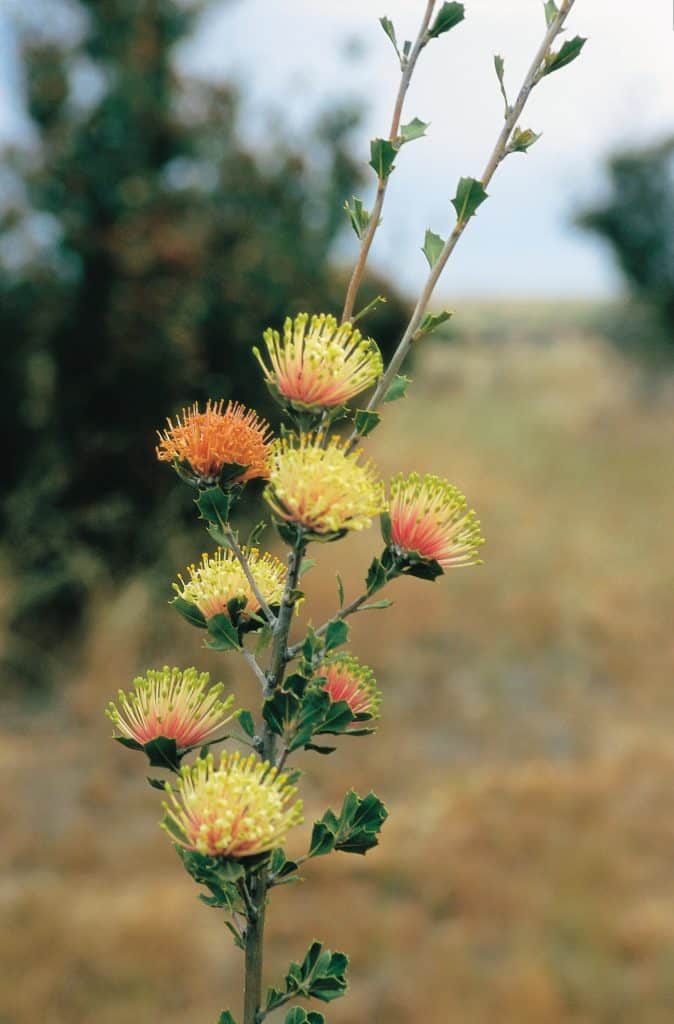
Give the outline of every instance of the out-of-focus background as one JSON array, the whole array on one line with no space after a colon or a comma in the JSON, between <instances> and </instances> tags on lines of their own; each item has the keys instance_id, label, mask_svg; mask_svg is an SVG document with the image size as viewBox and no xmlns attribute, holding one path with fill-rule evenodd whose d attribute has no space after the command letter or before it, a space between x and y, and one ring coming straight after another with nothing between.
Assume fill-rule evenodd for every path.
<instances>
[{"instance_id":1,"label":"out-of-focus background","mask_svg":"<svg viewBox=\"0 0 674 1024\"><path fill-rule=\"evenodd\" d=\"M450 329L415 353L410 398L387 409L384 427L369 446L384 475L414 469L449 476L479 510L487 540L486 566L429 583L398 582L393 610L354 619L353 648L376 669L385 697L382 725L374 738L344 742L330 759L302 755L308 823L349 788L374 789L391 808L382 846L363 859L337 855L309 867L304 885L278 891L270 915L269 982L315 937L352 954L352 993L327 1014L333 1024L495 1024L669 1024L674 1017L673 576L674 452L674 34L666 2L610 17L598 0L581 0L570 31L592 36L580 61L542 83L526 123L544 135L528 156L508 158L437 296L456 310ZM228 682L242 704L257 696L233 658L211 654L167 605L172 577L205 544L185 488L153 459L154 430L185 402L234 396L273 416L249 351L264 327L302 309L338 311L355 244L340 207L352 195L372 196L366 140L385 131L396 77L395 57L376 20L388 13L403 38L412 32L419 4L233 2L7 0L0 12L0 365L3 382L0 744L2 829L0 1024L214 1021L224 1006L238 1010L240 959L217 913L204 907L157 824L159 795L144 785L142 760L110 742L105 701L148 666L196 664ZM502 116L491 54L503 53L512 90L543 30L540 3L471 1L466 21L425 55L406 110L432 123L430 136L401 153L363 302L383 291L390 301L367 324L387 352L395 342L424 271L420 246L426 226L445 234L453 186L460 174L478 174ZM333 610L337 567L353 591L379 542L374 532L324 548L307 584L317 621Z\"/></svg>"}]
</instances>

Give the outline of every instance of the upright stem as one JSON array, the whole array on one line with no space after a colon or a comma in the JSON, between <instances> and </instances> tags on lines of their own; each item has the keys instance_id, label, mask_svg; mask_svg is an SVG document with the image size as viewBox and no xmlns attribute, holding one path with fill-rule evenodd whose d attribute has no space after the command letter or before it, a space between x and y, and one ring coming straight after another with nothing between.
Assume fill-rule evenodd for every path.
<instances>
[{"instance_id":1,"label":"upright stem","mask_svg":"<svg viewBox=\"0 0 674 1024\"><path fill-rule=\"evenodd\" d=\"M351 320L355 303L373 240L379 225L389 177L379 178L377 192L367 227L363 236L357 260L347 290L342 316L342 323ZM417 37L407 58L403 59L401 80L395 102L388 139L395 144L398 138L403 105L413 72L422 49L428 41L427 33L436 0L427 0L426 8Z\"/></svg>"},{"instance_id":2,"label":"upright stem","mask_svg":"<svg viewBox=\"0 0 674 1024\"><path fill-rule=\"evenodd\" d=\"M244 1024L259 1024L262 993L263 948L267 893L267 869L263 868L254 877L254 882L250 882L253 908L249 909L245 945ZM287 577L280 608L273 631L272 649L269 669L266 676L265 698L269 697L282 682L287 662L287 646L295 602L293 595L298 583L301 564L306 544L303 539L299 539L296 546L289 552ZM276 738L265 721L263 728L261 753L264 760L274 763L276 750Z\"/></svg>"},{"instance_id":3,"label":"upright stem","mask_svg":"<svg viewBox=\"0 0 674 1024\"><path fill-rule=\"evenodd\" d=\"M539 80L541 67L555 39L562 30L575 0L564 0L557 15L548 28L525 77L515 102L510 109L498 138L483 171L480 181L485 189L507 153L511 137L532 90ZM407 354L427 308L436 285L469 220L459 220L454 227L428 277L404 334L386 370L368 403L367 410L372 411L377 408L397 374ZM359 434L354 428L349 441L349 446L352 450L358 440Z\"/></svg>"}]
</instances>

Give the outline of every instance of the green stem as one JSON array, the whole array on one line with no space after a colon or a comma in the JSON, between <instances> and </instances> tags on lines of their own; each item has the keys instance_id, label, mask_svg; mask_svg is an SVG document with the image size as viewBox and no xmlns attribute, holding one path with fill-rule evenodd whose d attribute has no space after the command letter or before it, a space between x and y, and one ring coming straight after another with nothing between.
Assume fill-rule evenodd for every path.
<instances>
[{"instance_id":1,"label":"green stem","mask_svg":"<svg viewBox=\"0 0 674 1024\"><path fill-rule=\"evenodd\" d=\"M266 909L268 871L263 867L250 882L252 906L248 911L245 947L244 1015L243 1024L258 1024L263 1015L261 1009L264 929ZM286 584L277 619L273 631L272 651L269 668L266 678L265 697L269 697L281 683L285 672L287 645L295 601L293 595L298 583L300 568L306 545L301 537L289 554ZM262 758L274 764L276 750L276 738L265 722L262 734Z\"/></svg>"}]
</instances>

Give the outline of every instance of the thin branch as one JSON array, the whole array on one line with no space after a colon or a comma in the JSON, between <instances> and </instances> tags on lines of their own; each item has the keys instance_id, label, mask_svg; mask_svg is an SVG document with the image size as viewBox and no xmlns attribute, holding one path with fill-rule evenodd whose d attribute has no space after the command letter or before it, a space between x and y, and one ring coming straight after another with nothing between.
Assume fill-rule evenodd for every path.
<instances>
[{"instance_id":1,"label":"thin branch","mask_svg":"<svg viewBox=\"0 0 674 1024\"><path fill-rule=\"evenodd\" d=\"M557 15L548 28L525 77L515 102L510 110L480 179L482 186L486 189L499 165L507 154L511 137L532 90L541 78L541 67L554 41L562 29L576 0L564 0ZM404 334L394 354L386 371L380 380L367 406L367 411L374 411L383 399L407 355L427 308L436 285L468 222L459 220L451 233L429 275ZM353 449L359 438L359 432L354 429L349 440L349 450Z\"/></svg>"},{"instance_id":2,"label":"thin branch","mask_svg":"<svg viewBox=\"0 0 674 1024\"><path fill-rule=\"evenodd\" d=\"M253 576L247 559L237 541L236 536L230 525L227 525L224 531L225 535L230 546L240 564L252 592L269 624L273 627L276 622L276 618L270 608L260 590Z\"/></svg>"},{"instance_id":3,"label":"thin branch","mask_svg":"<svg viewBox=\"0 0 674 1024\"><path fill-rule=\"evenodd\" d=\"M366 230L361 241L361 245L357 259L347 290L342 316L343 323L351 319L372 243L379 225L388 183L388 177L378 179L377 192ZM427 0L426 8L418 34L407 59L402 58L402 75L395 102L389 134L389 141L394 144L398 138L403 105L419 55L428 41L427 32L435 5L435 0Z\"/></svg>"},{"instance_id":4,"label":"thin branch","mask_svg":"<svg viewBox=\"0 0 674 1024\"><path fill-rule=\"evenodd\" d=\"M332 621L344 619L350 615L356 613L368 598L372 595L365 592L345 606L340 609L328 620L315 630L315 635L320 636L324 635ZM303 645L303 641L288 648L286 654L286 660L289 661L295 658L301 652Z\"/></svg>"},{"instance_id":5,"label":"thin branch","mask_svg":"<svg viewBox=\"0 0 674 1024\"><path fill-rule=\"evenodd\" d=\"M261 684L264 693L267 686L267 678L257 661L253 653L242 647L241 652L244 660L248 663L256 677Z\"/></svg>"}]
</instances>

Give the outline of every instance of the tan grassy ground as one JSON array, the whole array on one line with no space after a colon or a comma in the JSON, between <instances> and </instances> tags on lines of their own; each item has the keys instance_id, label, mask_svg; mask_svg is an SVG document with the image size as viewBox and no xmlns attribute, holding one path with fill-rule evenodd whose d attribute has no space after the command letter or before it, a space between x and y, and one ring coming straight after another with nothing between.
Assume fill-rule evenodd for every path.
<instances>
[{"instance_id":1,"label":"tan grassy ground","mask_svg":"<svg viewBox=\"0 0 674 1024\"><path fill-rule=\"evenodd\" d=\"M396 607L354 620L353 647L376 668L385 694L384 719L376 737L345 743L329 760L303 754L309 820L350 786L375 789L391 807L382 847L364 859L338 855L310 866L304 886L278 891L270 914L269 981L315 936L352 954L352 993L327 1011L332 1024L669 1024L674 1018L674 807L672 587L674 571L671 390L646 401L635 374L599 342L555 325L553 342L511 341L505 349L485 341L427 348L409 401L388 407L386 428L372 446L384 473L410 468L447 474L479 509L488 541L485 568L457 573L433 585L411 580L396 584ZM0 1024L211 1024L226 1004L238 1012L240 960L215 912L201 906L157 822L159 794L143 786L140 760L111 742L102 709L108 696L143 668L165 662L194 663L228 675L235 664L199 649L200 637L162 605L154 608L142 581L93 607L85 663L48 715L30 720L19 708L1 728L3 859L0 906L7 925L0 940ZM373 533L319 551L327 567L346 563L347 590L353 591L378 540ZM333 574L305 578L321 619L334 602ZM253 684L238 669L234 685L242 702Z\"/></svg>"}]
</instances>

